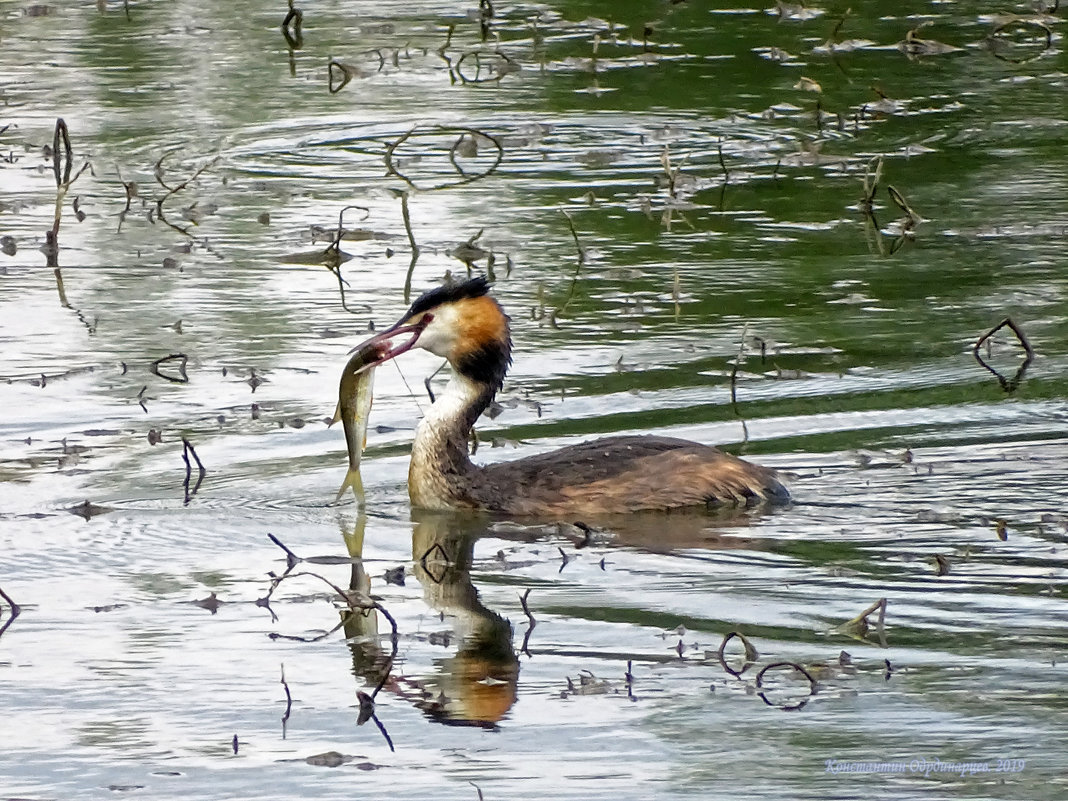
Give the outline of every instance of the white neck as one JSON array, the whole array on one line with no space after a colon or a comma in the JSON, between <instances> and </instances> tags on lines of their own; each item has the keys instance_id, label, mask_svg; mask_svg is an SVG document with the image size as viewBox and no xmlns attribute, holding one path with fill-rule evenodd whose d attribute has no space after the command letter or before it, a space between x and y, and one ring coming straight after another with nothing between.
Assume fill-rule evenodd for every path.
<instances>
[{"instance_id":1,"label":"white neck","mask_svg":"<svg viewBox=\"0 0 1068 801\"><path fill-rule=\"evenodd\" d=\"M462 500L471 475L476 469L468 457L468 444L471 428L494 394L486 385L475 383L455 372L444 391L431 406L417 427L413 445L409 473L409 494L414 505L424 508L445 509L465 505Z\"/></svg>"}]
</instances>

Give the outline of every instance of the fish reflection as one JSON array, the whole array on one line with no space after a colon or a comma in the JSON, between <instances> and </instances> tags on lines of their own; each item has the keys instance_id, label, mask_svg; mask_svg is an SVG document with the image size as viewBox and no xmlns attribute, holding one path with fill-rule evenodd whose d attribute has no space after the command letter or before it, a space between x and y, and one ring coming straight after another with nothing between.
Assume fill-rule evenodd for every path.
<instances>
[{"instance_id":1,"label":"fish reflection","mask_svg":"<svg viewBox=\"0 0 1068 801\"><path fill-rule=\"evenodd\" d=\"M388 675L392 667L393 655L384 651L381 646L378 612L371 607L346 614L343 627L348 645L352 653L354 674L358 677L363 677L374 686L378 686ZM363 547L367 517L361 503L357 518L350 529L342 523L342 533L348 553L352 560L349 591L358 597L370 596L371 581L362 559Z\"/></svg>"}]
</instances>

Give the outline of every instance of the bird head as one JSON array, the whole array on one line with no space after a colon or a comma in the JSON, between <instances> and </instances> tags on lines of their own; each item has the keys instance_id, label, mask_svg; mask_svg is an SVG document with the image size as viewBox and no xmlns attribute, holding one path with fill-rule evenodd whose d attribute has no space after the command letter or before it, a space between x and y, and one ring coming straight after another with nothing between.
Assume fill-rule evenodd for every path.
<instances>
[{"instance_id":1,"label":"bird head","mask_svg":"<svg viewBox=\"0 0 1068 801\"><path fill-rule=\"evenodd\" d=\"M509 319L500 306L488 293L490 284L481 276L461 282L443 285L426 292L413 303L396 324L370 338L353 350L374 354L367 366L376 366L416 347L447 359L455 370L469 380L499 388L511 360L511 345Z\"/></svg>"}]
</instances>

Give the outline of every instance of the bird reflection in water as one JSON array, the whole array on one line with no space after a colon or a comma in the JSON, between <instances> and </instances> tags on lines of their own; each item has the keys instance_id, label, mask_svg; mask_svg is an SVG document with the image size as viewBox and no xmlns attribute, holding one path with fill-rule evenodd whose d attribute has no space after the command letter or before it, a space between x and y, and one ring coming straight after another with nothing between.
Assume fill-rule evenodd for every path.
<instances>
[{"instance_id":1,"label":"bird reflection in water","mask_svg":"<svg viewBox=\"0 0 1068 801\"><path fill-rule=\"evenodd\" d=\"M516 701L520 661L513 647L511 622L484 606L470 576L475 541L488 530L486 519L449 513L419 512L414 518L412 551L415 577L422 587L425 602L451 625L451 635L445 643L450 647L455 643L456 653L439 661L435 672L424 676L402 675L393 668L391 655L383 650L378 611L350 614L344 628L352 653L354 675L412 703L432 720L448 725L496 728ZM361 512L353 529L344 531L346 544L353 559L350 589L366 596L370 591L370 579L361 560L365 517Z\"/></svg>"}]
</instances>

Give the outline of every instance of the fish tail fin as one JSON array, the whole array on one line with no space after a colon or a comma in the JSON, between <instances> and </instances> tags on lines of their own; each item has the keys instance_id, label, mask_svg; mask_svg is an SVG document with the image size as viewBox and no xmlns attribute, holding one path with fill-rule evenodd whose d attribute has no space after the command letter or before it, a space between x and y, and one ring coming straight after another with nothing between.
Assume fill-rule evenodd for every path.
<instances>
[{"instance_id":1,"label":"fish tail fin","mask_svg":"<svg viewBox=\"0 0 1068 801\"><path fill-rule=\"evenodd\" d=\"M362 505L364 502L364 489L361 474L359 470L350 468L347 473L343 482L335 498L335 503L340 501L349 489L351 488L357 503Z\"/></svg>"}]
</instances>

